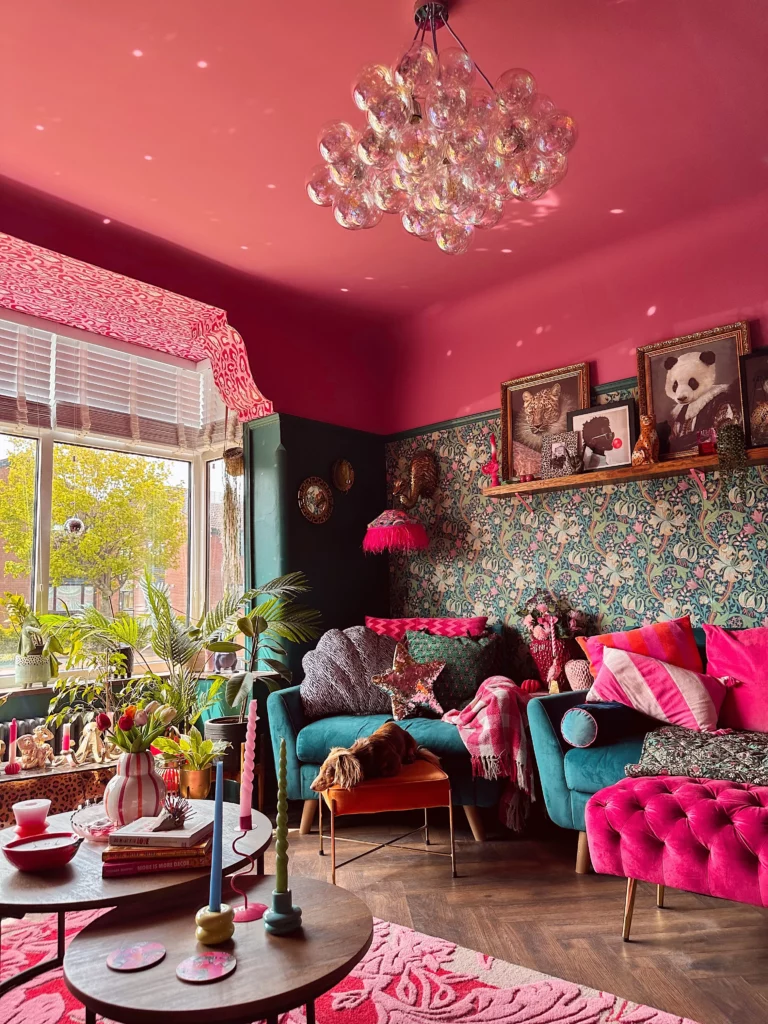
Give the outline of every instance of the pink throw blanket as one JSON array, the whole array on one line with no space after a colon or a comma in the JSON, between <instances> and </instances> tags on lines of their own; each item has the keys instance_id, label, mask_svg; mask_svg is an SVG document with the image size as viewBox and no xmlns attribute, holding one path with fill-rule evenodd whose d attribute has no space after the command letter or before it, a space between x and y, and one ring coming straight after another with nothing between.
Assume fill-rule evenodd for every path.
<instances>
[{"instance_id":1,"label":"pink throw blanket","mask_svg":"<svg viewBox=\"0 0 768 1024\"><path fill-rule=\"evenodd\" d=\"M508 827L517 831L521 830L534 795L533 790L533 773L526 727L526 707L529 696L507 677L491 676L482 683L472 701L462 710L452 710L444 714L443 720L456 725L462 740L471 756L473 775L489 779L504 778L508 780L500 805L500 820Z\"/></svg>"}]
</instances>

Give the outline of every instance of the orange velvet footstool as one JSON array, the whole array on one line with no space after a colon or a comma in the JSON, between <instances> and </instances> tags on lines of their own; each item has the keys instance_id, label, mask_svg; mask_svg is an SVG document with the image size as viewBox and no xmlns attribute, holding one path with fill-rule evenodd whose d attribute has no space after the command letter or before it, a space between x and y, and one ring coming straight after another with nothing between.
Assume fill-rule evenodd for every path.
<instances>
[{"instance_id":1,"label":"orange velvet footstool","mask_svg":"<svg viewBox=\"0 0 768 1024\"><path fill-rule=\"evenodd\" d=\"M450 853L407 847L396 848L451 858L452 877L456 877L454 833L450 783L447 775L442 769L426 761L418 760L412 764L404 765L397 776L366 781L351 789L343 789L335 785L321 794L319 828L320 856L324 855L323 838L330 838L332 881L336 885L336 869L423 830L425 846L429 846L428 809L447 806L449 810ZM378 844L336 836L336 819L341 816L392 811L406 811L424 808L425 817L423 825L385 843ZM372 848L338 865L336 861L336 840L361 844ZM323 797L330 810L330 836L323 835Z\"/></svg>"}]
</instances>

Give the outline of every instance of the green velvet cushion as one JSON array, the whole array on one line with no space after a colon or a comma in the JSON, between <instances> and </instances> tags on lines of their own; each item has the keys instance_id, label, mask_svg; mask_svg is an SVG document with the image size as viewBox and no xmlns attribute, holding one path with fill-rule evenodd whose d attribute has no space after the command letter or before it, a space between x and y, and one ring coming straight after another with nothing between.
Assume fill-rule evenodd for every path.
<instances>
[{"instance_id":1,"label":"green velvet cushion","mask_svg":"<svg viewBox=\"0 0 768 1024\"><path fill-rule=\"evenodd\" d=\"M642 749L643 735L638 735L604 747L574 748L567 751L564 760L565 778L568 789L586 793L594 793L605 787L613 784L625 777L625 766L638 760Z\"/></svg>"},{"instance_id":2,"label":"green velvet cushion","mask_svg":"<svg viewBox=\"0 0 768 1024\"><path fill-rule=\"evenodd\" d=\"M434 695L445 711L464 708L474 697L480 684L487 678L497 673L501 649L501 638L496 634L480 638L436 636L421 632L407 631L406 637L410 654L417 662L444 661L445 666L434 684Z\"/></svg>"},{"instance_id":3,"label":"green velvet cushion","mask_svg":"<svg viewBox=\"0 0 768 1024\"><path fill-rule=\"evenodd\" d=\"M302 763L322 764L333 746L349 747L358 739L369 735L386 721L391 720L388 716L334 716L315 721L305 726L298 733L296 744L297 757ZM417 718L403 721L398 724L413 735L417 742L441 757L469 757L455 725L435 719Z\"/></svg>"}]
</instances>

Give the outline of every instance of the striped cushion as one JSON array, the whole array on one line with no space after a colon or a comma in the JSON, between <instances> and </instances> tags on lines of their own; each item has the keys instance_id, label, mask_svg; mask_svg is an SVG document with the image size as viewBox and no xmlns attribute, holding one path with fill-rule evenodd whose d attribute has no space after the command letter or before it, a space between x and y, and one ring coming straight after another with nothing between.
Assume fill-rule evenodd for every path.
<instances>
[{"instance_id":1,"label":"striped cushion","mask_svg":"<svg viewBox=\"0 0 768 1024\"><path fill-rule=\"evenodd\" d=\"M714 731L717 725L718 714L727 692L725 684L718 679L653 658L623 650L606 648L600 670L587 698L588 703L600 701L616 701L660 721L698 731Z\"/></svg>"},{"instance_id":2,"label":"striped cushion","mask_svg":"<svg viewBox=\"0 0 768 1024\"><path fill-rule=\"evenodd\" d=\"M597 676L602 664L604 648L617 648L660 660L676 666L698 672L703 672L703 665L689 617L685 617L645 626L633 630L590 637L577 637L577 641L589 659L593 676Z\"/></svg>"},{"instance_id":3,"label":"striped cushion","mask_svg":"<svg viewBox=\"0 0 768 1024\"><path fill-rule=\"evenodd\" d=\"M399 642L405 637L406 631L425 631L431 635L452 637L469 636L483 636L488 618L484 616L463 618L383 618L366 616L365 621L366 627L381 635L389 636Z\"/></svg>"}]
</instances>

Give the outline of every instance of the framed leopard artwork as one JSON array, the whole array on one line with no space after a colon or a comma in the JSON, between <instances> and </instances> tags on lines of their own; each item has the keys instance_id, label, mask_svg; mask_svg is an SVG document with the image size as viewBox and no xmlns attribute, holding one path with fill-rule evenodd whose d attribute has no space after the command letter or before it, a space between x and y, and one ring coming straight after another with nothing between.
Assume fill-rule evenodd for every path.
<instances>
[{"instance_id":1,"label":"framed leopard artwork","mask_svg":"<svg viewBox=\"0 0 768 1024\"><path fill-rule=\"evenodd\" d=\"M590 404L589 368L586 362L506 381L501 384L502 470L504 479L509 481L522 475L541 476L541 459L543 437L566 432L569 413L585 408Z\"/></svg>"}]
</instances>

